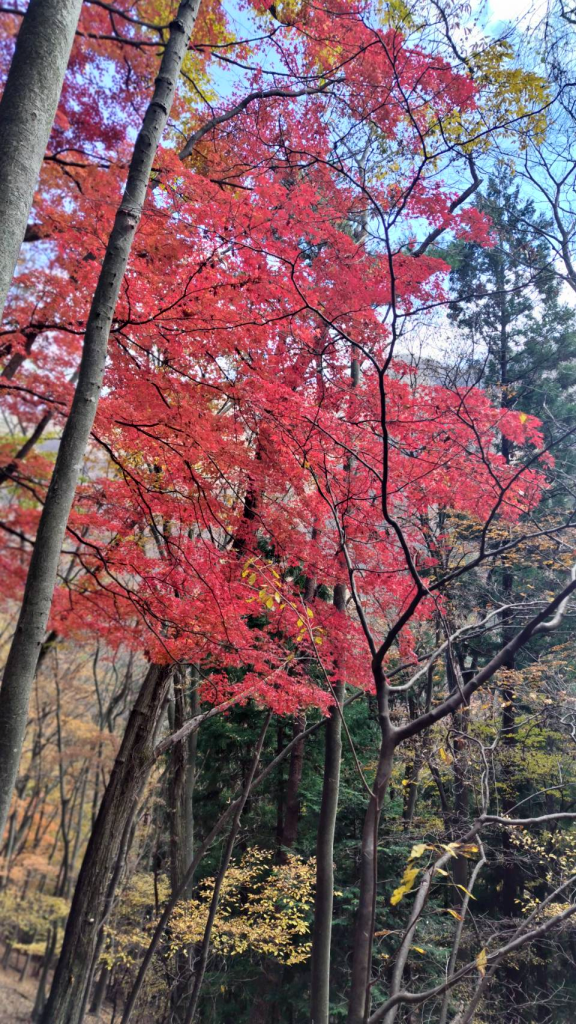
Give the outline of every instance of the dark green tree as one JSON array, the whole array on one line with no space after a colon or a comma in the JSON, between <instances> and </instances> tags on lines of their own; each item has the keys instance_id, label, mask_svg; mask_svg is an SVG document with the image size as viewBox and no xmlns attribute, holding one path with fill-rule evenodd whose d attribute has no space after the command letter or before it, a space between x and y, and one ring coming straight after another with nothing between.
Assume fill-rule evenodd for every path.
<instances>
[{"instance_id":1,"label":"dark green tree","mask_svg":"<svg viewBox=\"0 0 576 1024\"><path fill-rule=\"evenodd\" d=\"M471 370L480 384L498 389L502 407L519 409L542 418L547 440L558 439L574 420L575 407L573 390L576 380L576 314L562 298L563 282L556 272L554 251L545 239L549 225L531 197L525 196L508 168L502 164L475 200L476 209L491 220L493 244L490 248L466 241L457 242L441 255L452 265L450 318L469 339L471 352ZM503 440L503 455L510 458L507 443ZM562 444L560 450L566 455L572 445Z\"/></svg>"}]
</instances>

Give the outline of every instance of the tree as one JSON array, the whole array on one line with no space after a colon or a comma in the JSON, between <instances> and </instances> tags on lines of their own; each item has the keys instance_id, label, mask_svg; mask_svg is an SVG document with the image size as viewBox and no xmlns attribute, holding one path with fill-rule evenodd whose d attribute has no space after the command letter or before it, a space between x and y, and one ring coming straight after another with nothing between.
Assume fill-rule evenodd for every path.
<instances>
[{"instance_id":1,"label":"tree","mask_svg":"<svg viewBox=\"0 0 576 1024\"><path fill-rule=\"evenodd\" d=\"M25 233L42 162L52 127L82 5L81 0L47 1L31 0L22 21L14 54L0 104L0 132L3 142L0 158L0 321Z\"/></svg>"},{"instance_id":2,"label":"tree","mask_svg":"<svg viewBox=\"0 0 576 1024\"><path fill-rule=\"evenodd\" d=\"M153 95L134 149L121 205L118 209L87 320L82 359L72 405L60 443L54 469L40 518L15 635L5 666L0 696L0 725L2 736L0 743L0 834L4 829L19 764L32 684L47 625L63 540L89 435L93 424L104 373L109 332L133 241L142 213L154 157L169 115L179 73L198 11L198 3L183 2L172 25Z\"/></svg>"},{"instance_id":3,"label":"tree","mask_svg":"<svg viewBox=\"0 0 576 1024\"><path fill-rule=\"evenodd\" d=\"M490 177L485 188L475 201L476 208L491 219L494 245L484 249L469 243L457 243L446 256L452 264L451 287L453 298L450 315L470 340L477 381L488 387L495 386L500 390L502 407L519 408L542 418L548 439L571 421L571 407L566 407L572 384L576 324L573 312L561 299L562 282L556 271L554 252L545 237L552 226L543 215L537 215L533 199L523 198L519 181L501 164L497 175Z\"/></svg>"}]
</instances>

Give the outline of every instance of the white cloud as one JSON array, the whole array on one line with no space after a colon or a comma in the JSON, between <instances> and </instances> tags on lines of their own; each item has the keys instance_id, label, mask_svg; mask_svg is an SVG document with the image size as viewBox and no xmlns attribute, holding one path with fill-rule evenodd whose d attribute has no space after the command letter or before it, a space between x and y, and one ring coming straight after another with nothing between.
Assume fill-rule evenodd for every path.
<instances>
[{"instance_id":1,"label":"white cloud","mask_svg":"<svg viewBox=\"0 0 576 1024\"><path fill-rule=\"evenodd\" d=\"M542 18L546 8L545 0L488 0L486 20L485 24L487 29L492 32L498 32L504 25L517 24L523 29L534 25Z\"/></svg>"}]
</instances>

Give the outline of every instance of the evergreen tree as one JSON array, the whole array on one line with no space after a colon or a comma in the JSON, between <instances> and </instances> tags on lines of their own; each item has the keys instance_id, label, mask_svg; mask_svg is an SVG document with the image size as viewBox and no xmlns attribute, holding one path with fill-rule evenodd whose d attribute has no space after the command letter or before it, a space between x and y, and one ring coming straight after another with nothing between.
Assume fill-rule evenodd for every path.
<instances>
[{"instance_id":1,"label":"evergreen tree","mask_svg":"<svg viewBox=\"0 0 576 1024\"><path fill-rule=\"evenodd\" d=\"M491 220L493 246L482 247L473 242L456 242L442 255L452 265L450 318L468 337L472 346L472 367L478 383L498 389L501 405L537 415L543 421L548 440L561 435L573 421L575 408L573 390L576 383L576 314L562 298L562 281L555 271L553 250L546 241L547 221L538 211L533 200L522 195L509 169L502 163L475 201L476 209Z\"/></svg>"}]
</instances>

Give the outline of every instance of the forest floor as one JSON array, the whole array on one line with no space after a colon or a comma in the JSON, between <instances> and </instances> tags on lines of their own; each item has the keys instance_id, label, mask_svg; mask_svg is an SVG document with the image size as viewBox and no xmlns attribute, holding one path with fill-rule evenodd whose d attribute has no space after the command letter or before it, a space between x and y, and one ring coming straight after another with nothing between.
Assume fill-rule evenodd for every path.
<instances>
[{"instance_id":1,"label":"forest floor","mask_svg":"<svg viewBox=\"0 0 576 1024\"><path fill-rule=\"evenodd\" d=\"M6 969L0 968L0 1024L20 1024L20 1022L29 1022L34 1000L37 982L36 978L28 978L20 982L18 972L10 968Z\"/></svg>"},{"instance_id":2,"label":"forest floor","mask_svg":"<svg viewBox=\"0 0 576 1024\"><path fill-rule=\"evenodd\" d=\"M32 976L20 981L19 972L11 967L5 969L0 966L0 1024L30 1024L32 1011L38 982L38 978ZM104 1008L98 1020L93 1015L87 1014L85 1018L86 1024L108 1024L111 1016Z\"/></svg>"}]
</instances>

